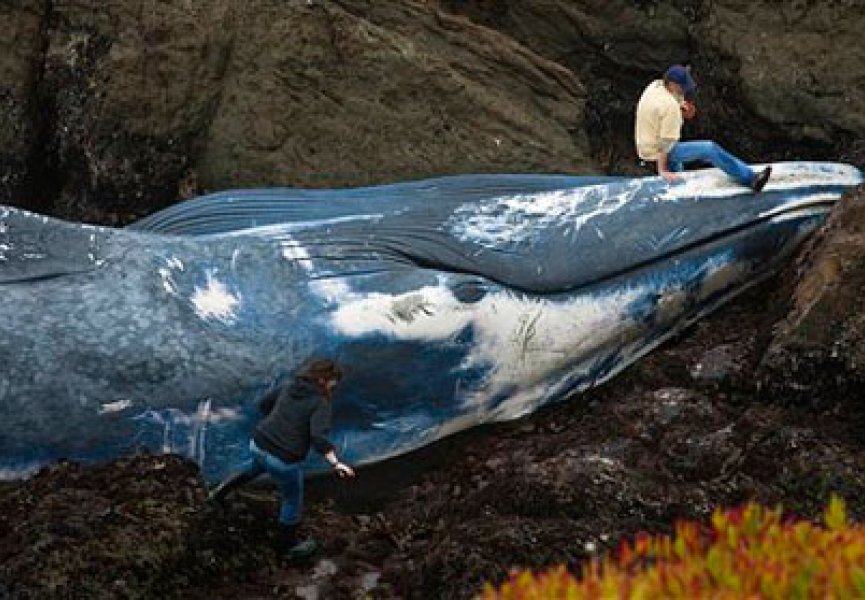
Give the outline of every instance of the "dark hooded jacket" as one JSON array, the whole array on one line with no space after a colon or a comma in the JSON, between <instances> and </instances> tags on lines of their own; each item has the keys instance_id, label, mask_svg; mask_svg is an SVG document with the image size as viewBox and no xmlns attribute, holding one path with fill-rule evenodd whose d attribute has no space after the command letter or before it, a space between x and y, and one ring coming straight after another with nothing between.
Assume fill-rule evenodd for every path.
<instances>
[{"instance_id":1,"label":"dark hooded jacket","mask_svg":"<svg viewBox=\"0 0 865 600\"><path fill-rule=\"evenodd\" d=\"M299 462L305 459L311 447L321 454L325 454L335 448L327 438L331 426L332 412L330 399L325 398L320 388L314 382L300 378L289 385L275 389L264 396L258 406L265 416L254 428L252 438L257 446L286 462Z\"/></svg>"}]
</instances>

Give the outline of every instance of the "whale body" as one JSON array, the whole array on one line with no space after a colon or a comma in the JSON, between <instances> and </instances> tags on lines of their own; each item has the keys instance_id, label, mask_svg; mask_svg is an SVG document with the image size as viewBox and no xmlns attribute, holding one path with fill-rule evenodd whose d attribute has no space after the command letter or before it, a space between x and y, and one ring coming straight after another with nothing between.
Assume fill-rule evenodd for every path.
<instances>
[{"instance_id":1,"label":"whale body","mask_svg":"<svg viewBox=\"0 0 865 600\"><path fill-rule=\"evenodd\" d=\"M99 460L142 449L183 453L199 462L207 479L216 479L245 458L260 395L289 379L297 367L312 356L332 356L347 373L335 396L332 441L348 462L369 463L404 453L474 425L517 418L606 380L700 317L777 270L847 189L864 181L859 169L838 163L775 163L772 181L757 196L714 169L689 172L674 186L656 177L636 178L511 175L458 176L348 190L261 189L222 192L183 202L121 229L64 222L10 207L0 207L0 478L19 477L57 458ZM321 468L320 458L310 457L307 468Z\"/></svg>"}]
</instances>

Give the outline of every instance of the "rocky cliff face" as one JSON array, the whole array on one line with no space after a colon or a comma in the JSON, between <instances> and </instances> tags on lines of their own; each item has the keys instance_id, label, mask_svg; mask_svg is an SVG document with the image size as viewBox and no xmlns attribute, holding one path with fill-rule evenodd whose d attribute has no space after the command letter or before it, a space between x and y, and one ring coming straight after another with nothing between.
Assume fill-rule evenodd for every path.
<instances>
[{"instance_id":1,"label":"rocky cliff face","mask_svg":"<svg viewBox=\"0 0 865 600\"><path fill-rule=\"evenodd\" d=\"M796 158L865 161L865 123L865 46L859 32L865 21L865 5L855 1L782 0L769 2L741 0L587 0L575 1L536 0L524 2L489 2L471 11L474 18L505 31L541 54L569 67L585 82L588 92L587 129L595 156L606 169L625 172L632 168L631 136L633 103L644 85L670 62L690 63L699 85L700 118L689 126L688 137L712 137L752 162Z\"/></svg>"},{"instance_id":2,"label":"rocky cliff face","mask_svg":"<svg viewBox=\"0 0 865 600\"><path fill-rule=\"evenodd\" d=\"M81 220L121 223L198 192L237 186L288 185L338 187L462 172L638 172L631 148L632 110L642 87L672 62L691 62L700 85L700 116L687 135L714 138L753 161L807 157L861 161L865 155L865 48L858 31L865 18L865 5L854 0L757 2L738 0L579 0L473 0L452 15L448 2L339 0L172 1L8 0L0 9L7 32L0 44L0 201Z\"/></svg>"},{"instance_id":3,"label":"rocky cliff face","mask_svg":"<svg viewBox=\"0 0 865 600\"><path fill-rule=\"evenodd\" d=\"M0 19L6 31L0 40L0 120L0 202L15 202L37 177L39 159L34 154L40 144L39 120L37 114L36 91L41 70L42 42L42 30L44 22L44 7L40 1L23 1L16 3L3 3L0 7ZM39 208L45 205L33 199L32 207Z\"/></svg>"},{"instance_id":4,"label":"rocky cliff face","mask_svg":"<svg viewBox=\"0 0 865 600\"><path fill-rule=\"evenodd\" d=\"M846 195L834 211L820 234L813 238L797 263L789 269L782 291L792 290L788 297L792 298L789 313L775 325L771 340L762 362L765 384L771 395L792 404L826 406L844 398L859 397L865 377L865 260L865 188L859 188L856 193Z\"/></svg>"},{"instance_id":5,"label":"rocky cliff face","mask_svg":"<svg viewBox=\"0 0 865 600\"><path fill-rule=\"evenodd\" d=\"M540 56L502 34L421 3L311 2L264 0L240 4L223 0L130 3L60 0L51 4L17 1L3 8L14 31L0 60L6 101L0 114L4 144L0 160L4 182L2 202L15 203L75 219L122 222L199 191L239 186L291 185L333 187L396 180L443 173L497 171L592 171L586 133L582 129L585 88L568 68Z\"/></svg>"}]
</instances>

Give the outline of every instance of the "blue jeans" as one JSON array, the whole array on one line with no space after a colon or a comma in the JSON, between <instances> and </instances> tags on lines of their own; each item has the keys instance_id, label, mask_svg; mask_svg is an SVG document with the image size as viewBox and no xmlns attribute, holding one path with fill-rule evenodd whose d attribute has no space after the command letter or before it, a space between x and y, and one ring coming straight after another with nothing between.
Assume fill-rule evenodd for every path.
<instances>
[{"instance_id":1,"label":"blue jeans","mask_svg":"<svg viewBox=\"0 0 865 600\"><path fill-rule=\"evenodd\" d=\"M243 465L242 471L248 473L262 473L266 471L276 483L281 495L279 522L288 526L296 525L300 521L303 504L304 482L303 473L300 463L288 463L258 447L251 439L249 449L253 457Z\"/></svg>"},{"instance_id":2,"label":"blue jeans","mask_svg":"<svg viewBox=\"0 0 865 600\"><path fill-rule=\"evenodd\" d=\"M710 141L688 141L676 143L668 154L668 167L670 171L679 172L683 170L684 163L699 161L707 162L722 170L728 175L743 185L750 187L755 175L754 171L745 163L727 151L717 143Z\"/></svg>"}]
</instances>

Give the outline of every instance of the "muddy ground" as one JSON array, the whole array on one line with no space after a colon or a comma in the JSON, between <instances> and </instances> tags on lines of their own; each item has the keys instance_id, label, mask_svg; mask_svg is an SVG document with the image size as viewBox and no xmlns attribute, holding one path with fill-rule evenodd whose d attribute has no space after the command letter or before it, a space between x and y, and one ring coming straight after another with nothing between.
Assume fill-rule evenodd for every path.
<instances>
[{"instance_id":1,"label":"muddy ground","mask_svg":"<svg viewBox=\"0 0 865 600\"><path fill-rule=\"evenodd\" d=\"M667 344L606 385L521 421L468 432L409 456L363 470L352 484L326 478L310 482L307 529L323 546L316 558L299 565L282 560L275 522L277 495L266 485L246 490L220 507L205 503L206 489L194 465L172 456L139 456L91 467L65 463L43 471L27 482L5 485L0 493L0 598L266 598L469 598L481 590L484 581L500 581L513 566L540 567L563 562L575 568L589 556L615 548L619 541L639 531L664 532L679 518L705 518L713 508L755 499L806 517L817 516L830 492L846 497L856 518L865 516L865 449L861 434L865 413L854 397L826 397L792 405L762 392L755 373L769 333L765 326L777 304L777 279L761 286Z\"/></svg>"}]
</instances>

